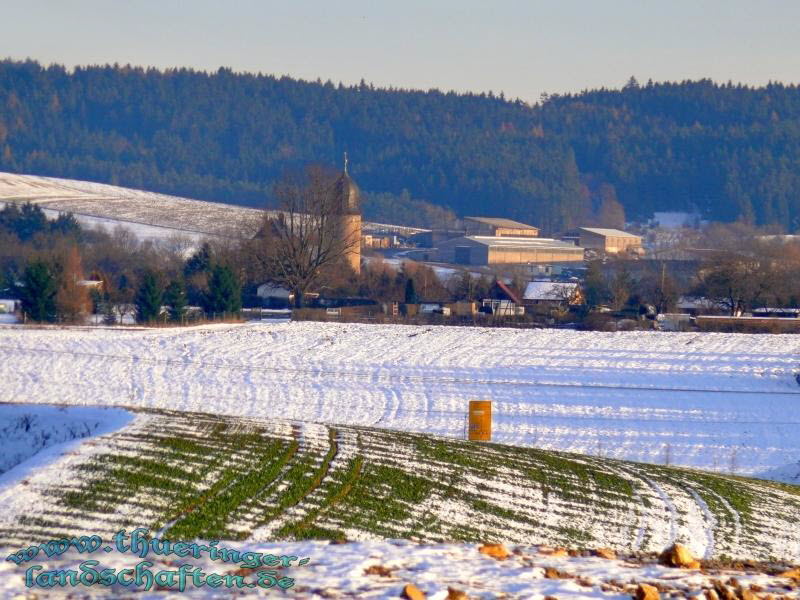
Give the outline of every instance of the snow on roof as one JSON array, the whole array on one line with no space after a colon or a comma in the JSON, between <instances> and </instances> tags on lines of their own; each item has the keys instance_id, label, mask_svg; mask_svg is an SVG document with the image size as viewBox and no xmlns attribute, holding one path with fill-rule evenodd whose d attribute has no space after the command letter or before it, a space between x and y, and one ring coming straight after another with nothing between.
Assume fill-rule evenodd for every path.
<instances>
[{"instance_id":1,"label":"snow on roof","mask_svg":"<svg viewBox=\"0 0 800 600\"><path fill-rule=\"evenodd\" d=\"M638 238L639 236L620 230L616 229L606 228L602 228L580 227L580 231L585 231L599 235L607 237L634 237Z\"/></svg>"},{"instance_id":2,"label":"snow on roof","mask_svg":"<svg viewBox=\"0 0 800 600\"><path fill-rule=\"evenodd\" d=\"M677 307L683 309L708 309L718 307L722 305L714 300L703 297L687 296L681 296L676 304Z\"/></svg>"},{"instance_id":3,"label":"snow on roof","mask_svg":"<svg viewBox=\"0 0 800 600\"><path fill-rule=\"evenodd\" d=\"M548 248L563 249L574 249L579 248L572 243L548 238L522 237L514 237L510 236L506 237L482 236L465 236L461 239L466 239L491 247L497 247L520 248L524 247L544 249Z\"/></svg>"},{"instance_id":4,"label":"snow on roof","mask_svg":"<svg viewBox=\"0 0 800 600\"><path fill-rule=\"evenodd\" d=\"M475 217L464 217L465 220L482 223L497 227L505 227L519 229L539 230L536 227L506 218Z\"/></svg>"},{"instance_id":5,"label":"snow on roof","mask_svg":"<svg viewBox=\"0 0 800 600\"><path fill-rule=\"evenodd\" d=\"M283 286L267 282L269 283L264 283L258 286L256 292L258 297L279 297L288 298L291 294L290 290Z\"/></svg>"},{"instance_id":6,"label":"snow on roof","mask_svg":"<svg viewBox=\"0 0 800 600\"><path fill-rule=\"evenodd\" d=\"M760 308L753 308L752 313L779 314L791 314L800 315L800 308L779 308L764 307Z\"/></svg>"},{"instance_id":7,"label":"snow on roof","mask_svg":"<svg viewBox=\"0 0 800 600\"><path fill-rule=\"evenodd\" d=\"M528 283L523 296L524 300L556 300L569 298L577 291L578 283L543 281L534 281Z\"/></svg>"},{"instance_id":8,"label":"snow on roof","mask_svg":"<svg viewBox=\"0 0 800 600\"><path fill-rule=\"evenodd\" d=\"M791 242L795 242L800 240L800 235L792 234L794 235L764 235L756 236L756 239L767 241L778 241L786 243Z\"/></svg>"}]
</instances>

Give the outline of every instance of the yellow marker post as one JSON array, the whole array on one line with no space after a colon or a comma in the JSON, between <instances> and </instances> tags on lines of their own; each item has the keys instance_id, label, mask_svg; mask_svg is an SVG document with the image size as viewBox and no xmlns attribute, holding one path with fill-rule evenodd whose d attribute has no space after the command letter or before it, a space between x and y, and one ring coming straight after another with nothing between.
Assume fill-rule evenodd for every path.
<instances>
[{"instance_id":1,"label":"yellow marker post","mask_svg":"<svg viewBox=\"0 0 800 600\"><path fill-rule=\"evenodd\" d=\"M491 401L473 400L469 402L468 437L469 441L491 441L491 425L492 421L491 408Z\"/></svg>"}]
</instances>

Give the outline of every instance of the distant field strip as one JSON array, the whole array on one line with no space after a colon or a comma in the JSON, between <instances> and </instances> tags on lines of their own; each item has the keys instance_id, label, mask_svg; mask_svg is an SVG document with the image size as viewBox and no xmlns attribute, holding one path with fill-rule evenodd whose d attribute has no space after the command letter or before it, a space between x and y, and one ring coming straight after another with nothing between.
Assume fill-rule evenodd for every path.
<instances>
[{"instance_id":1,"label":"distant field strip","mask_svg":"<svg viewBox=\"0 0 800 600\"><path fill-rule=\"evenodd\" d=\"M794 377L800 370L800 336L638 333L626 334L473 328L348 325L329 323L290 323L151 330L0 328L0 377L9 400L17 402L59 402L87 405L125 405L268 418L276 417L341 425L377 426L389 429L463 437L468 399L493 400L494 440L505 443L662 464L679 464L744 475L757 474L800 461L800 389Z\"/></svg>"},{"instance_id":2,"label":"distant field strip","mask_svg":"<svg viewBox=\"0 0 800 600\"><path fill-rule=\"evenodd\" d=\"M677 539L689 544L698 555L800 559L800 488L699 472L497 445L474 444L423 435L360 428L158 411L139 413L134 423L117 432L88 442L69 455L64 464L54 464L29 475L15 490L25 498L18 513L0 516L0 545L21 546L53 538L92 533L108 536L123 528L146 527L170 539L218 539L263 541L285 539L416 539L429 542L502 540L521 544L544 543L580 547L611 546L618 549L656 551Z\"/></svg>"},{"instance_id":3,"label":"distant field strip","mask_svg":"<svg viewBox=\"0 0 800 600\"><path fill-rule=\"evenodd\" d=\"M207 369L288 374L292 376L305 375L322 378L376 382L393 382L401 384L430 384L499 385L568 388L573 387L612 390L644 390L658 392L683 392L729 394L753 394L752 390L701 388L616 385L607 385L588 382L557 382L542 380L482 379L436 375L420 375L396 373L382 373L378 376L372 371L337 370L320 368L306 369L291 367L266 367L241 363L193 360L159 359L140 356L132 356L47 349L27 348L0 345L0 349L13 353L63 354L130 363L179 367L196 370L208 370ZM758 392L759 395L800 396L800 391L784 391L766 390Z\"/></svg>"}]
</instances>

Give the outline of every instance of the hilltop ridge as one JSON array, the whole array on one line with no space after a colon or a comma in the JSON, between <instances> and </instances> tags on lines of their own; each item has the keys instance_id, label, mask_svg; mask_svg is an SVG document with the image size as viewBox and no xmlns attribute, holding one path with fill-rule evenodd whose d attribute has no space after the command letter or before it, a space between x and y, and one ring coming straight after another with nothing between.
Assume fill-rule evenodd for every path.
<instances>
[{"instance_id":1,"label":"hilltop ridge","mask_svg":"<svg viewBox=\"0 0 800 600\"><path fill-rule=\"evenodd\" d=\"M270 185L287 168L316 161L338 166L345 150L352 156L352 172L366 192L387 194L406 205L405 216L419 212L420 200L464 214L482 214L490 202L497 215L529 222L549 233L597 218L603 202L620 201L629 218L647 218L656 210L674 209L697 210L707 219L728 220L743 219L795 229L800 223L800 201L792 191L800 186L800 96L796 86L776 84L758 88L700 80L677 83L630 83L620 90L596 90L574 95L552 96L536 106L491 95L375 88L365 83L349 86L232 72L226 68L210 74L187 69L161 70L106 65L74 69L7 60L0 63L0 170L79 179L150 189L157 192L259 207L270 197ZM375 213L366 218L385 221Z\"/></svg>"}]
</instances>

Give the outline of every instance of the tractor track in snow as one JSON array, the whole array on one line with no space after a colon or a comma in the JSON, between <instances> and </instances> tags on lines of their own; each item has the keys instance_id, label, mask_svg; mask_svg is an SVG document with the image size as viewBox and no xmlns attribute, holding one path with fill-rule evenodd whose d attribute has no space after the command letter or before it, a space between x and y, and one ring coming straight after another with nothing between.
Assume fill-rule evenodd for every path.
<instances>
[{"instance_id":1,"label":"tractor track in snow","mask_svg":"<svg viewBox=\"0 0 800 600\"><path fill-rule=\"evenodd\" d=\"M373 371L363 371L296 368L291 366L281 367L269 367L240 363L216 362L197 360L159 359L130 355L38 348L27 348L15 346L0 345L0 350L38 354L61 354L75 357L79 356L140 364L187 368L194 367L208 369L286 374L294 376L309 375L347 381L352 380L362 380L369 383L452 384L462 385L491 386L575 388L628 391L665 392L682 393L764 395L779 396L800 396L800 392L794 392L771 390L755 390L649 386L629 386L593 383L578 383L530 380L489 379L477 378L382 373ZM800 424L800 421L781 424Z\"/></svg>"}]
</instances>

